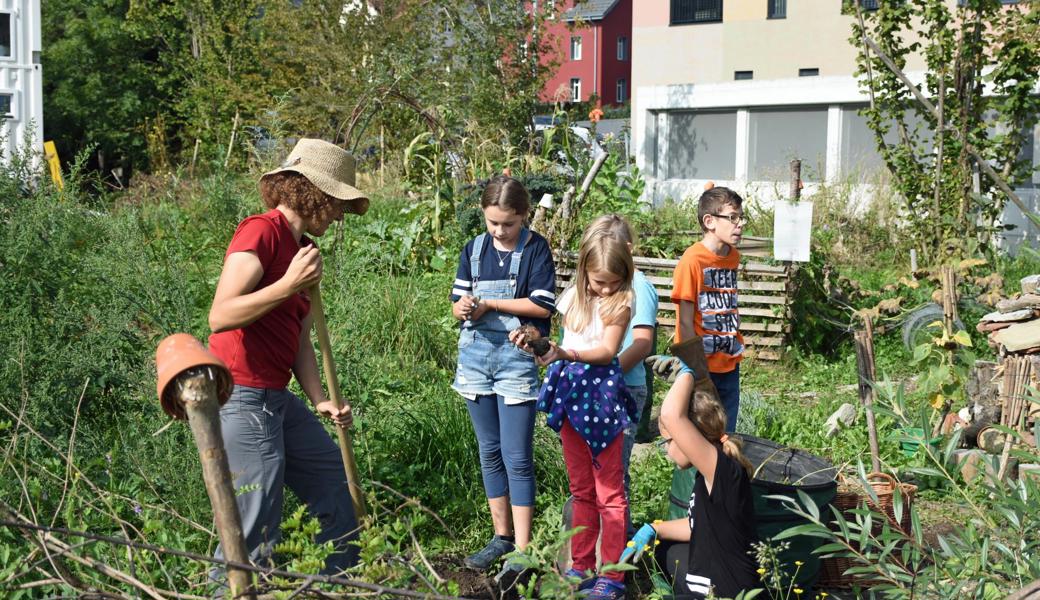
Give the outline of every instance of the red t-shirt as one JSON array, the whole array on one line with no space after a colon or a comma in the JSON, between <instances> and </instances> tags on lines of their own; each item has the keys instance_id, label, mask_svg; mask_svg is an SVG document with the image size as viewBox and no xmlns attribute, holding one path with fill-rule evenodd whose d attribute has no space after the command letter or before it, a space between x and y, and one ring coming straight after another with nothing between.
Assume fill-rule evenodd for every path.
<instances>
[{"instance_id":1,"label":"red t-shirt","mask_svg":"<svg viewBox=\"0 0 1040 600\"><path fill-rule=\"evenodd\" d=\"M310 310L310 299L304 292L299 292L277 306L259 319L243 328L212 334L209 339L210 350L228 365L235 384L251 387L277 389L285 388L290 380L292 367L298 351L302 322ZM261 289L282 278L299 248L313 243L305 237L297 242L284 215L275 209L264 214L248 217L238 226L225 255L225 259L233 253L249 251L254 252L260 260L264 272L255 289Z\"/></svg>"},{"instance_id":2,"label":"red t-shirt","mask_svg":"<svg viewBox=\"0 0 1040 600\"><path fill-rule=\"evenodd\" d=\"M674 270L672 300L676 304L677 320L681 318L681 299L695 304L693 319L694 333L703 338L709 371L713 373L726 373L734 370L743 357L744 341L739 329L740 321L737 303L737 274L740 264L740 253L733 247L726 257L718 256L702 243L698 242L688 248ZM680 328L677 324L675 333L676 341L681 341Z\"/></svg>"}]
</instances>

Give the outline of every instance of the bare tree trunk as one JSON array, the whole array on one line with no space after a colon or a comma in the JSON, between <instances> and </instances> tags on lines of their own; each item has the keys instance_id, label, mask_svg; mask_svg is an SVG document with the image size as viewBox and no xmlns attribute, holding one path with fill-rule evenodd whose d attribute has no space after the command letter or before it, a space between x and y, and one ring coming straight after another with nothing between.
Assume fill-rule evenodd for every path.
<instances>
[{"instance_id":1,"label":"bare tree trunk","mask_svg":"<svg viewBox=\"0 0 1040 600\"><path fill-rule=\"evenodd\" d=\"M199 452L206 489L212 505L216 527L223 551L229 562L248 563L249 559L244 540L240 516L233 489L231 475L221 433L216 378L210 375L208 366L190 369L179 376L175 383L180 391L180 397ZM229 566L227 573L232 597L255 598L250 572Z\"/></svg>"}]
</instances>

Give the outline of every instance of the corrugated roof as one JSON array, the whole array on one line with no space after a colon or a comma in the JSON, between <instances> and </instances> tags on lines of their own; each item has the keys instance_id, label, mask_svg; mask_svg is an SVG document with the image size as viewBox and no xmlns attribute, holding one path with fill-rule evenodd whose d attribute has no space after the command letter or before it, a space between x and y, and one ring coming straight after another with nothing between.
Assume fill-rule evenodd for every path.
<instances>
[{"instance_id":1,"label":"corrugated roof","mask_svg":"<svg viewBox=\"0 0 1040 600\"><path fill-rule=\"evenodd\" d=\"M562 19L564 21L572 21L579 20L591 21L602 20L613 8L617 4L619 0L586 0L584 1L579 1L578 5L564 12Z\"/></svg>"}]
</instances>

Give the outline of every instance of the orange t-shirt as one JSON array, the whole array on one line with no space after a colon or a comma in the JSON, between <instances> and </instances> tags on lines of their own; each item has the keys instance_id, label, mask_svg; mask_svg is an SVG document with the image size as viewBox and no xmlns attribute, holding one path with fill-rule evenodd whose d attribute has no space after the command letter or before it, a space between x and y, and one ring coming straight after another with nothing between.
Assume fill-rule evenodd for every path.
<instances>
[{"instance_id":1,"label":"orange t-shirt","mask_svg":"<svg viewBox=\"0 0 1040 600\"><path fill-rule=\"evenodd\" d=\"M688 248L681 258L674 272L671 299L676 304L677 316L681 320L681 301L693 302L696 307L693 317L694 333L703 338L709 371L716 373L725 373L734 370L742 358L744 351L744 340L739 331L740 319L737 302L737 274L740 262L740 253L733 247L727 256L718 256L699 241ZM680 326L676 324L676 342L681 341Z\"/></svg>"}]
</instances>

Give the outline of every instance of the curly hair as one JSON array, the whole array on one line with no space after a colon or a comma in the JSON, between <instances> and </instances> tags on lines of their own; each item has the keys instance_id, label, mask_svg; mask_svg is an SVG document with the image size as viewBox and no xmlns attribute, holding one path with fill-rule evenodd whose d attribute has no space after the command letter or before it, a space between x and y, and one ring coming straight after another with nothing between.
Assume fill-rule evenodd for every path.
<instances>
[{"instance_id":1,"label":"curly hair","mask_svg":"<svg viewBox=\"0 0 1040 600\"><path fill-rule=\"evenodd\" d=\"M291 171L283 171L263 177L260 181L260 194L264 203L270 210L281 204L292 209L306 219L320 220L329 218L337 206L341 201L321 191L302 174Z\"/></svg>"}]
</instances>

